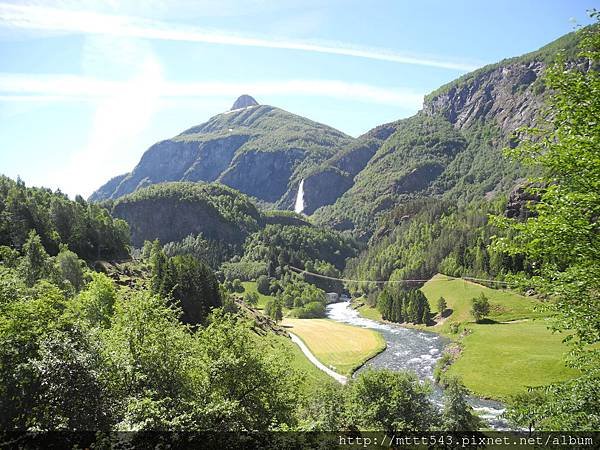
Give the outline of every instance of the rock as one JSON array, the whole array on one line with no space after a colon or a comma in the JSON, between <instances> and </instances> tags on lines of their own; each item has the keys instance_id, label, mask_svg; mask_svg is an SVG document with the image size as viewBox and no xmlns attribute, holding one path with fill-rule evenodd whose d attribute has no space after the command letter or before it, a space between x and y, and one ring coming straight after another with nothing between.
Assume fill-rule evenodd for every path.
<instances>
[{"instance_id":1,"label":"rock","mask_svg":"<svg viewBox=\"0 0 600 450\"><path fill-rule=\"evenodd\" d=\"M519 185L510 193L504 215L507 217L523 221L530 217L534 216L534 214L531 210L531 205L539 201L540 199L540 195L535 193L530 192L531 185Z\"/></svg>"},{"instance_id":2,"label":"rock","mask_svg":"<svg viewBox=\"0 0 600 450\"><path fill-rule=\"evenodd\" d=\"M237 99L232 106L231 109L232 110L240 109L245 108L252 106L258 106L259 104L254 98L248 95L244 94L237 98Z\"/></svg>"}]
</instances>

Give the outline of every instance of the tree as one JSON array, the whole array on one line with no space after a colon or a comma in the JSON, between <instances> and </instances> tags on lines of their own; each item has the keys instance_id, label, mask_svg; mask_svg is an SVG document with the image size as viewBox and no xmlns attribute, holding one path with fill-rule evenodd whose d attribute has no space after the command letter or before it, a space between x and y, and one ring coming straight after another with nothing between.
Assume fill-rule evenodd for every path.
<instances>
[{"instance_id":1,"label":"tree","mask_svg":"<svg viewBox=\"0 0 600 450\"><path fill-rule=\"evenodd\" d=\"M422 304L422 314L420 319L420 323L427 325L430 321L431 320L431 316L429 304L426 299L425 300Z\"/></svg>"},{"instance_id":2,"label":"tree","mask_svg":"<svg viewBox=\"0 0 600 450\"><path fill-rule=\"evenodd\" d=\"M480 322L483 318L489 314L490 307L489 302L487 298L483 292L482 292L479 297L472 299L472 304L471 313L474 318L476 322Z\"/></svg>"},{"instance_id":3,"label":"tree","mask_svg":"<svg viewBox=\"0 0 600 450\"><path fill-rule=\"evenodd\" d=\"M84 283L82 266L80 261L76 254L68 249L68 247L61 245L59 254L57 255L55 260L62 278L68 281L77 293L82 287Z\"/></svg>"},{"instance_id":4,"label":"tree","mask_svg":"<svg viewBox=\"0 0 600 450\"><path fill-rule=\"evenodd\" d=\"M268 277L264 275L260 275L262 276L259 276L257 280L256 279L257 291L261 294L266 295L270 295L270 282Z\"/></svg>"},{"instance_id":5,"label":"tree","mask_svg":"<svg viewBox=\"0 0 600 450\"><path fill-rule=\"evenodd\" d=\"M388 370L376 370L370 369L362 373L349 385L348 403L348 412L350 420L360 429L369 430L383 430L391 435L397 432L417 430L425 431L433 427L438 418L435 408L429 399L430 386L426 384L421 384L416 375L408 372L396 372Z\"/></svg>"},{"instance_id":6,"label":"tree","mask_svg":"<svg viewBox=\"0 0 600 450\"><path fill-rule=\"evenodd\" d=\"M444 313L447 307L447 304L445 299L443 298L445 297L440 297L438 300L437 304L437 308L440 315L443 316Z\"/></svg>"},{"instance_id":7,"label":"tree","mask_svg":"<svg viewBox=\"0 0 600 450\"><path fill-rule=\"evenodd\" d=\"M92 279L85 288L74 300L71 304L74 311L75 315L87 321L94 326L100 326L106 328L110 326L110 320L114 310L114 306L117 296L117 292L113 281L107 276L101 273L91 273Z\"/></svg>"},{"instance_id":8,"label":"tree","mask_svg":"<svg viewBox=\"0 0 600 450\"><path fill-rule=\"evenodd\" d=\"M254 306L258 304L259 297L257 293L255 292L246 292L244 296L244 302L248 304L249 305Z\"/></svg>"},{"instance_id":9,"label":"tree","mask_svg":"<svg viewBox=\"0 0 600 450\"><path fill-rule=\"evenodd\" d=\"M201 324L212 309L220 307L222 302L218 283L211 269L191 255L180 255L169 259L166 268L163 272L162 278L156 280L160 288L158 293L164 298L172 298L182 309L183 313L181 319L184 323L195 324Z\"/></svg>"},{"instance_id":10,"label":"tree","mask_svg":"<svg viewBox=\"0 0 600 450\"><path fill-rule=\"evenodd\" d=\"M477 431L483 424L477 415L473 413L473 408L467 403L468 394L467 390L457 377L445 377L444 404L442 414L442 428L447 431L460 432Z\"/></svg>"},{"instance_id":11,"label":"tree","mask_svg":"<svg viewBox=\"0 0 600 450\"><path fill-rule=\"evenodd\" d=\"M20 269L27 284L31 287L38 280L42 279L50 274L50 258L43 246L40 237L35 230L31 230L23 246L23 257L20 265Z\"/></svg>"}]
</instances>

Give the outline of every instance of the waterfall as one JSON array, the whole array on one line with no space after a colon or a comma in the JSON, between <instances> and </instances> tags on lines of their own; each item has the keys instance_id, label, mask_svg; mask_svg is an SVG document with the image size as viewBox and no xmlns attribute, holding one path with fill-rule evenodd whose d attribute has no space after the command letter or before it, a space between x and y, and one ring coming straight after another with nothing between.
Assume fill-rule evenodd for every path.
<instances>
[{"instance_id":1,"label":"waterfall","mask_svg":"<svg viewBox=\"0 0 600 450\"><path fill-rule=\"evenodd\" d=\"M305 207L304 202L304 191L303 187L304 183L304 179L302 179L299 185L298 191L295 203L294 212L301 214Z\"/></svg>"}]
</instances>

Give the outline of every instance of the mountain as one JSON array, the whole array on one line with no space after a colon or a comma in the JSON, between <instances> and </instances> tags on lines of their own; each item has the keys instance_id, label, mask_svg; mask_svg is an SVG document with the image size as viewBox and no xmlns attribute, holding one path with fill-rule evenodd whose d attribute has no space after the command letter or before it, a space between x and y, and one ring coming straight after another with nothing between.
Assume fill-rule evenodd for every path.
<instances>
[{"instance_id":1,"label":"mountain","mask_svg":"<svg viewBox=\"0 0 600 450\"><path fill-rule=\"evenodd\" d=\"M426 96L422 110L412 117L377 128L362 136L311 171L304 184L305 198L315 188L323 191L321 198L326 198L339 186L346 187L334 202L322 202L314 213L316 222L342 230L351 230L359 236L368 237L373 233L381 216L396 205L419 198L438 197L463 205L475 199L490 199L501 193L508 193L520 179L527 175L525 170L502 156L502 148L515 144L512 134L518 127L532 125L544 105L545 87L540 75L560 51L568 58L574 61L579 33L570 33L535 52L487 66L465 75ZM343 181L335 187L327 184L338 183L338 179Z\"/></svg>"},{"instance_id":2,"label":"mountain","mask_svg":"<svg viewBox=\"0 0 600 450\"><path fill-rule=\"evenodd\" d=\"M281 209L293 208L300 180L304 179L304 214L313 215L317 224L351 232L366 239L374 233L382 216L395 206L417 199L435 197L462 205L476 199L490 199L509 192L527 174L523 168L502 156L502 148L516 144L512 134L518 127L532 124L542 108L546 93L541 74L560 51L575 64L579 33L570 33L534 52L486 66L450 82L425 97L422 110L412 117L379 126L355 139L329 127L271 106L260 105L249 95L239 97L230 110L171 139L157 143L145 152L141 160L131 173L113 178L92 195L91 200L116 199L146 186L167 181L217 181Z\"/></svg>"},{"instance_id":3,"label":"mountain","mask_svg":"<svg viewBox=\"0 0 600 450\"><path fill-rule=\"evenodd\" d=\"M335 154L338 149L355 141L352 137L332 128L272 106L260 105L251 96L243 95L236 100L231 110L216 116L202 124L191 128L173 138L156 143L148 149L132 172L113 178L91 195L91 202L118 198L153 184L172 181L191 181L219 182L260 200L285 208L291 205L304 172Z\"/></svg>"}]
</instances>

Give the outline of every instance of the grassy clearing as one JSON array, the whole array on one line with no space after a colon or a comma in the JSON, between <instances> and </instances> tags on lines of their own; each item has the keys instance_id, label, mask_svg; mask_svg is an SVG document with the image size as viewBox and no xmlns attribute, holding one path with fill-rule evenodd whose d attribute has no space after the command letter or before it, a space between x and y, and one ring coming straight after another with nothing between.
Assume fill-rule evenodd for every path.
<instances>
[{"instance_id":1,"label":"grassy clearing","mask_svg":"<svg viewBox=\"0 0 600 450\"><path fill-rule=\"evenodd\" d=\"M537 386L568 379L578 373L564 366L564 354L567 348L561 341L563 336L550 333L545 320L507 324L470 324L473 332L462 339L463 351L457 361L449 367L449 373L460 376L467 387L476 394L490 398L505 399L518 392L525 391L528 386Z\"/></svg>"},{"instance_id":2,"label":"grassy clearing","mask_svg":"<svg viewBox=\"0 0 600 450\"><path fill-rule=\"evenodd\" d=\"M306 393L310 393L320 386L326 383L336 383L336 381L311 363L302 352L299 347L288 338L270 333L267 338L273 342L273 345L280 345L284 347L286 353L291 355L290 367L301 376L303 388Z\"/></svg>"},{"instance_id":3,"label":"grassy clearing","mask_svg":"<svg viewBox=\"0 0 600 450\"><path fill-rule=\"evenodd\" d=\"M361 316L369 319L377 321L381 321L383 320L381 314L377 308L374 308L367 305L364 305L357 308L357 310Z\"/></svg>"},{"instance_id":4,"label":"grassy clearing","mask_svg":"<svg viewBox=\"0 0 600 450\"><path fill-rule=\"evenodd\" d=\"M366 361L385 349L385 342L382 336L375 331L343 324L326 319L284 319L283 325L289 327L292 332L300 337L311 351L322 363L343 375L350 375Z\"/></svg>"},{"instance_id":5,"label":"grassy clearing","mask_svg":"<svg viewBox=\"0 0 600 450\"><path fill-rule=\"evenodd\" d=\"M476 297L483 293L489 298L491 313L490 311L489 319L499 322L545 317L546 313L536 310L541 305L538 300L522 296L507 290L495 290L467 281L459 279L449 279L445 276L437 274L421 288L429 300L432 313L437 313L437 301L442 296L446 299L447 307L452 310L452 314L441 327L441 332L448 332L449 322L468 322L473 321L470 311L472 298Z\"/></svg>"},{"instance_id":6,"label":"grassy clearing","mask_svg":"<svg viewBox=\"0 0 600 450\"><path fill-rule=\"evenodd\" d=\"M563 336L554 334L547 329L547 313L539 310L540 302L536 299L522 296L506 290L494 290L468 281L457 279L448 280L444 275L436 275L421 288L429 300L432 312L437 313L437 300L443 296L452 312L443 322L430 329L459 340L459 336L450 334L450 324L458 322L472 332L461 339L463 350L459 358L449 369L449 373L460 376L467 387L476 394L489 398L505 399L512 395L525 390L527 386L537 386L567 379L577 374L564 366L564 357L567 347L562 342ZM474 322L470 312L472 298L479 296L483 292L490 300L490 323L478 324ZM499 322L520 321L511 323Z\"/></svg>"},{"instance_id":7,"label":"grassy clearing","mask_svg":"<svg viewBox=\"0 0 600 450\"><path fill-rule=\"evenodd\" d=\"M440 296L444 297L451 314L440 323L432 327L416 326L434 331L460 341L463 350L456 362L449 368L449 373L460 376L467 387L473 392L481 396L505 400L512 395L526 390L527 386L538 386L567 379L576 375L576 371L566 368L563 361L567 347L561 340L565 336L554 334L547 329L548 314L540 310L540 303L537 299L523 296L507 290L496 290L460 279L453 279L437 274L420 289L427 295L433 315L437 313L437 302ZM470 312L472 298L485 294L490 302L489 324L475 324ZM362 316L376 320L381 320L378 310L364 305L358 309ZM452 323L460 323L460 330L467 329L471 332L462 338L460 334L452 334L450 328Z\"/></svg>"},{"instance_id":8,"label":"grassy clearing","mask_svg":"<svg viewBox=\"0 0 600 450\"><path fill-rule=\"evenodd\" d=\"M269 299L274 299L274 297L261 294L257 291L257 287L256 282L252 281L245 282L241 282L244 288L244 294L250 292L255 292L258 296L258 302L256 308L261 310L264 309L264 306Z\"/></svg>"}]
</instances>

